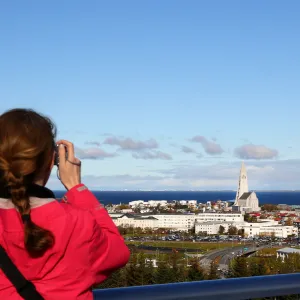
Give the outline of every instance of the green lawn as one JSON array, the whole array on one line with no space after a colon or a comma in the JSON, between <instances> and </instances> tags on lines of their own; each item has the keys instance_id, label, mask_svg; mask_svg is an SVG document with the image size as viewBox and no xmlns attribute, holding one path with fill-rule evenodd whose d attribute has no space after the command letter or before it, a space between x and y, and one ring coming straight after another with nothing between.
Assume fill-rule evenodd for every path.
<instances>
[{"instance_id":1,"label":"green lawn","mask_svg":"<svg viewBox=\"0 0 300 300\"><path fill-rule=\"evenodd\" d=\"M160 247L188 249L210 250L226 248L239 245L241 244L235 242L234 243L228 242L218 242L220 243L214 242L189 242L183 241L185 242L179 241L144 241L146 242L140 241L127 241L125 242L129 245L135 245L137 246L142 245L155 247L159 248Z\"/></svg>"},{"instance_id":2,"label":"green lawn","mask_svg":"<svg viewBox=\"0 0 300 300\"><path fill-rule=\"evenodd\" d=\"M276 256L276 250L281 249L279 248L284 248L282 247L274 247L272 248L265 248L258 251L256 255L259 256Z\"/></svg>"}]
</instances>

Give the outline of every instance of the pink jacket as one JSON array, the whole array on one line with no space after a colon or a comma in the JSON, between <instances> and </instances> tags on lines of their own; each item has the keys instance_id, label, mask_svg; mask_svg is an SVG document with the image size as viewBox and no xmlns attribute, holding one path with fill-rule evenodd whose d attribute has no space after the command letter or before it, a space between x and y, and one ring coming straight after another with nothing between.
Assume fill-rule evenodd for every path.
<instances>
[{"instance_id":1,"label":"pink jacket","mask_svg":"<svg viewBox=\"0 0 300 300\"><path fill-rule=\"evenodd\" d=\"M96 198L82 183L68 191L65 196L65 202L60 203L54 199L31 198L31 218L33 222L42 227L51 231L55 237L55 246L39 258L30 258L24 247L24 226L19 215L10 200L0 198L0 243L5 249L12 260L24 276L33 283L46 300L93 299L91 290L92 286L105 280L113 270L120 268L128 262L130 253L116 227L106 211ZM10 300L17 300L22 299L17 293L14 287L0 269L0 299Z\"/></svg>"}]
</instances>

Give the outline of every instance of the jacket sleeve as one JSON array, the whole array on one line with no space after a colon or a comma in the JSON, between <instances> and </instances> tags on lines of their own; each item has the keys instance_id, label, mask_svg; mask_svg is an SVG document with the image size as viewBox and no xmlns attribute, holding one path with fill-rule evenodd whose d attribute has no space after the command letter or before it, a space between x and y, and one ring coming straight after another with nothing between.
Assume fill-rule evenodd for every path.
<instances>
[{"instance_id":1,"label":"jacket sleeve","mask_svg":"<svg viewBox=\"0 0 300 300\"><path fill-rule=\"evenodd\" d=\"M93 194L85 185L81 184L74 187L68 191L63 199L63 201L68 203L80 210L86 210L89 217L92 221L91 226L91 233L89 243L89 250L91 269L95 276L95 284L103 281L115 270L124 266L128 261L130 256L130 252L116 226L104 207Z\"/></svg>"}]
</instances>

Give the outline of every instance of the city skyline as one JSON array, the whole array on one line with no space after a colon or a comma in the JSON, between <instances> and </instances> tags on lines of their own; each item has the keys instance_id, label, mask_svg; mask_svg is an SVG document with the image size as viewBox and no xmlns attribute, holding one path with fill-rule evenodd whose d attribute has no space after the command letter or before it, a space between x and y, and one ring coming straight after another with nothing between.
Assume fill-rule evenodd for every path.
<instances>
[{"instance_id":1,"label":"city skyline","mask_svg":"<svg viewBox=\"0 0 300 300\"><path fill-rule=\"evenodd\" d=\"M50 116L58 126L58 137L70 140L76 145L76 153L82 161L82 181L92 189L117 190L236 190L239 171L242 161L246 163L250 190L300 190L300 134L295 130L298 119L299 101L300 61L298 57L300 43L296 38L300 24L297 13L300 7L300 2L271 1L244 3L238 1L206 3L191 0L188 5L181 1L135 1L108 3L92 2L79 4L72 1L44 3L32 0L27 3L0 3L0 31L2 39L0 81L0 113L14 107L29 107ZM62 189L54 169L48 185L51 189Z\"/></svg>"}]
</instances>

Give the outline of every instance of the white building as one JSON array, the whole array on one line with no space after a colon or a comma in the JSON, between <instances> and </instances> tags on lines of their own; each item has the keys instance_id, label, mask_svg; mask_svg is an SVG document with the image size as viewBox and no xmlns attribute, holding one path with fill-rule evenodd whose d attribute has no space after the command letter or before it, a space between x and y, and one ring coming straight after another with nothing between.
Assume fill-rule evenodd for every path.
<instances>
[{"instance_id":1,"label":"white building","mask_svg":"<svg viewBox=\"0 0 300 300\"><path fill-rule=\"evenodd\" d=\"M188 200L188 204L186 204L190 207L196 207L197 205L197 200Z\"/></svg>"},{"instance_id":2,"label":"white building","mask_svg":"<svg viewBox=\"0 0 300 300\"><path fill-rule=\"evenodd\" d=\"M195 223L196 215L192 214L156 214L151 216L157 219L158 221L158 227L161 228L167 228L177 230L182 230L186 231L189 229L193 228Z\"/></svg>"},{"instance_id":3,"label":"white building","mask_svg":"<svg viewBox=\"0 0 300 300\"><path fill-rule=\"evenodd\" d=\"M125 214L110 214L114 221L117 226L123 226L136 227L147 228L145 227L154 228L163 228L186 231L193 228L196 224L195 225L196 219L198 223L211 222L222 223L226 222L233 223L239 223L244 221L244 216L240 213L211 213L189 214L141 214L137 215Z\"/></svg>"},{"instance_id":4,"label":"white building","mask_svg":"<svg viewBox=\"0 0 300 300\"><path fill-rule=\"evenodd\" d=\"M152 229L163 228L183 231L187 231L195 226L195 233L204 232L208 234L219 234L220 225L224 227L227 233L229 226L235 226L238 230L243 228L245 236L249 237L262 236L271 236L283 238L293 235L298 236L298 228L293 226L282 226L277 221L271 220L261 220L261 222L253 223L244 222L244 218L243 214L239 212L240 213L211 213L189 214L141 214L137 215L127 214L118 214L112 213L110 215L117 226L129 227L152 228Z\"/></svg>"},{"instance_id":5,"label":"white building","mask_svg":"<svg viewBox=\"0 0 300 300\"><path fill-rule=\"evenodd\" d=\"M256 223L248 223L246 222L240 226L240 228L245 230L244 231L245 236L251 237L258 236L272 236L282 238L286 238L291 235L295 235L296 236L298 235L298 231L296 227L292 226L285 226L279 225L277 221L270 220Z\"/></svg>"},{"instance_id":6,"label":"white building","mask_svg":"<svg viewBox=\"0 0 300 300\"><path fill-rule=\"evenodd\" d=\"M263 222L251 223L246 222L224 221L212 221L200 222L197 220L195 224L195 233L204 232L208 234L218 234L221 225L225 228L225 232L227 232L230 226L235 226L238 230L243 228L245 237L267 236L271 236L283 238L287 238L288 236L293 235L298 236L298 231L297 227L291 226L285 226L279 225L277 221L271 220L264 220Z\"/></svg>"},{"instance_id":7,"label":"white building","mask_svg":"<svg viewBox=\"0 0 300 300\"><path fill-rule=\"evenodd\" d=\"M139 228L145 229L146 228L154 228L152 229L158 228L158 220L155 218L151 216L147 216L143 217L131 215L130 214L126 214L116 218L116 217L111 216L116 226Z\"/></svg>"},{"instance_id":8,"label":"white building","mask_svg":"<svg viewBox=\"0 0 300 300\"><path fill-rule=\"evenodd\" d=\"M116 214L110 214L114 222L117 226L132 227L151 228L155 229L156 228L163 228L176 230L185 231L194 227L196 215L190 214L144 214L134 215L126 214L122 215L114 216Z\"/></svg>"},{"instance_id":9,"label":"white building","mask_svg":"<svg viewBox=\"0 0 300 300\"><path fill-rule=\"evenodd\" d=\"M210 221L215 222L244 222L244 218L243 214L239 212L235 213L220 213L214 212L216 213L201 213L197 215L196 214L195 220L196 218L197 222L206 222Z\"/></svg>"},{"instance_id":10,"label":"white building","mask_svg":"<svg viewBox=\"0 0 300 300\"><path fill-rule=\"evenodd\" d=\"M145 202L142 200L134 200L136 201L131 201L128 203L130 207L134 207L133 208L140 206L144 206Z\"/></svg>"},{"instance_id":11,"label":"white building","mask_svg":"<svg viewBox=\"0 0 300 300\"><path fill-rule=\"evenodd\" d=\"M243 162L242 164L239 179L237 192L236 195L235 202L233 206L233 211L245 211L249 212L254 211L260 211L259 202L255 192L249 192L248 185L248 181L246 169L246 168Z\"/></svg>"},{"instance_id":12,"label":"white building","mask_svg":"<svg viewBox=\"0 0 300 300\"><path fill-rule=\"evenodd\" d=\"M133 213L133 210L130 208L125 208L127 209L122 209L120 210L122 214L131 213Z\"/></svg>"},{"instance_id":13,"label":"white building","mask_svg":"<svg viewBox=\"0 0 300 300\"><path fill-rule=\"evenodd\" d=\"M274 226L265 226L261 227L260 231L260 235L263 236L272 236L277 237L286 238L291 235L298 236L298 230L296 227L292 226L272 225Z\"/></svg>"},{"instance_id":14,"label":"white building","mask_svg":"<svg viewBox=\"0 0 300 300\"><path fill-rule=\"evenodd\" d=\"M166 200L149 200L148 202L141 200L133 200L135 201L131 201L128 203L130 207L136 208L137 207L142 207L140 208L147 207L153 207L162 206L164 207L168 205L168 201Z\"/></svg>"},{"instance_id":15,"label":"white building","mask_svg":"<svg viewBox=\"0 0 300 300\"><path fill-rule=\"evenodd\" d=\"M155 229L156 228L163 228L176 230L185 231L194 227L195 223L196 215L192 214L144 214L134 215L126 214L122 215L118 214L110 214L114 222L117 226L132 227L137 227L146 228L146 227Z\"/></svg>"},{"instance_id":16,"label":"white building","mask_svg":"<svg viewBox=\"0 0 300 300\"><path fill-rule=\"evenodd\" d=\"M113 219L116 225L119 226L140 227L143 228L149 227L150 228L163 228L186 231L193 228L195 225L196 219L198 223L211 222L221 223L226 222L235 223L239 223L244 221L244 216L240 212L236 213L218 213L216 212L214 213L187 214L174 213L176 214L140 214L136 215L130 214L120 214L110 213L110 215Z\"/></svg>"},{"instance_id":17,"label":"white building","mask_svg":"<svg viewBox=\"0 0 300 300\"><path fill-rule=\"evenodd\" d=\"M188 201L187 203L187 200L180 200L175 202L179 203L181 205L187 205Z\"/></svg>"},{"instance_id":18,"label":"white building","mask_svg":"<svg viewBox=\"0 0 300 300\"><path fill-rule=\"evenodd\" d=\"M219 222L232 222L230 223L239 222L244 222L244 216L240 213L202 213L198 214L156 214L151 216L158 219L158 228L172 228L178 230L185 230L192 229L196 225L195 222L201 223L210 221Z\"/></svg>"},{"instance_id":19,"label":"white building","mask_svg":"<svg viewBox=\"0 0 300 300\"><path fill-rule=\"evenodd\" d=\"M146 205L148 205L150 207L155 207L160 206L164 207L168 205L168 201L166 200L149 200L148 203L146 201Z\"/></svg>"},{"instance_id":20,"label":"white building","mask_svg":"<svg viewBox=\"0 0 300 300\"><path fill-rule=\"evenodd\" d=\"M210 221L206 222L200 222L196 221L195 226L195 232L197 233L201 233L199 232L205 233L209 235L215 235L219 234L220 226L223 226L224 228L224 232L228 232L228 230L230 226L234 226L239 227L236 225L240 223L228 222L225 221L223 222Z\"/></svg>"}]
</instances>

